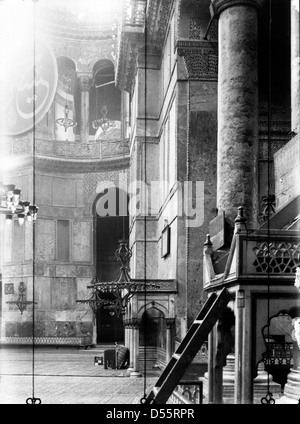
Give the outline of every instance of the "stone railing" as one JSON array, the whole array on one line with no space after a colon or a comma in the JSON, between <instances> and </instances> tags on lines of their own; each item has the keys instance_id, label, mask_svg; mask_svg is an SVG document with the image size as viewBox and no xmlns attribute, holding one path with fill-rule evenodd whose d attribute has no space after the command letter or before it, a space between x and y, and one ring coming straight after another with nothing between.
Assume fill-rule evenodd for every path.
<instances>
[{"instance_id":1,"label":"stone railing","mask_svg":"<svg viewBox=\"0 0 300 424\"><path fill-rule=\"evenodd\" d=\"M217 284L221 281L223 282L230 281L234 279L244 280L248 282L253 281L258 284L266 284L266 279L271 284L283 284L294 285L296 272L297 267L300 265L300 241L299 243L300 232L295 230L270 230L260 229L255 231L251 230L244 230L234 236L229 254L223 258L227 261L222 265L223 273L220 264L218 270L213 261L214 254L213 245L209 245L204 254L204 267L207 273L205 280L205 286Z\"/></svg>"},{"instance_id":2,"label":"stone railing","mask_svg":"<svg viewBox=\"0 0 300 424\"><path fill-rule=\"evenodd\" d=\"M182 380L173 392L167 402L169 404L203 404L203 384L201 380L197 381Z\"/></svg>"}]
</instances>

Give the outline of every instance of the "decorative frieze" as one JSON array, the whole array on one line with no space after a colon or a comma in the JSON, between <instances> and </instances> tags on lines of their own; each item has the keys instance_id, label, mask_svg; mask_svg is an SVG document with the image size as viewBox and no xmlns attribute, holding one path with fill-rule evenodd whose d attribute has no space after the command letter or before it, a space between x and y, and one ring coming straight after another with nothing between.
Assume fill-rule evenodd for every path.
<instances>
[{"instance_id":1,"label":"decorative frieze","mask_svg":"<svg viewBox=\"0 0 300 424\"><path fill-rule=\"evenodd\" d=\"M177 50L179 56L183 56L187 70L189 75L189 79L197 80L210 81L217 81L218 77L218 46L217 42L213 42L194 40L177 40Z\"/></svg>"},{"instance_id":2,"label":"decorative frieze","mask_svg":"<svg viewBox=\"0 0 300 424\"><path fill-rule=\"evenodd\" d=\"M154 22L153 17L149 24L147 19L147 40L149 39L150 43L160 49L162 49L168 27L168 23L170 18L171 8L174 0L166 0L158 2L157 0L153 0L149 2L147 18L151 16L156 18Z\"/></svg>"},{"instance_id":3,"label":"decorative frieze","mask_svg":"<svg viewBox=\"0 0 300 424\"><path fill-rule=\"evenodd\" d=\"M92 344L92 335L88 336L74 337L34 337L34 344L39 345L70 345L83 346ZM6 344L27 345L32 345L33 341L33 337L19 337L0 337L0 344Z\"/></svg>"}]
</instances>

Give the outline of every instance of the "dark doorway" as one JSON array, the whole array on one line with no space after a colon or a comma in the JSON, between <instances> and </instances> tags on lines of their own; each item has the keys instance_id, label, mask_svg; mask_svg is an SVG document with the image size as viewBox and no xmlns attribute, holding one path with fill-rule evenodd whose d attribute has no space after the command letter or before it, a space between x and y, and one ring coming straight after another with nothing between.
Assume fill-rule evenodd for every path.
<instances>
[{"instance_id":1,"label":"dark doorway","mask_svg":"<svg viewBox=\"0 0 300 424\"><path fill-rule=\"evenodd\" d=\"M124 341L124 329L121 315L118 317L116 313L109 309L101 308L97 315L97 343L113 343L117 342L119 343ZM113 295L109 293L102 297L107 300L113 300Z\"/></svg>"},{"instance_id":2,"label":"dark doorway","mask_svg":"<svg viewBox=\"0 0 300 424\"><path fill-rule=\"evenodd\" d=\"M153 307L143 313L140 328L140 337L139 341L141 346L151 346L160 348L164 349L166 348L165 341L166 343L165 336L166 332L165 325L165 319L163 313L157 309Z\"/></svg>"},{"instance_id":3,"label":"dark doorway","mask_svg":"<svg viewBox=\"0 0 300 424\"><path fill-rule=\"evenodd\" d=\"M128 239L129 235L129 222L128 213L123 216L119 212L119 204L126 194L118 189L114 189L104 190L97 199L94 212L95 220L95 242L96 250L95 254L96 262L96 271L99 281L104 282L112 282L118 280L120 265L115 256L115 252L118 247L120 239L124 238ZM98 310L96 322L97 324L97 343L101 344L105 343L124 342L124 328L121 314L119 316L111 310L103 307ZM115 196L116 206L114 215L99 216L99 208L97 208L97 202L110 191L111 190L111 195ZM104 298L111 301L114 297L113 294L107 293Z\"/></svg>"}]
</instances>

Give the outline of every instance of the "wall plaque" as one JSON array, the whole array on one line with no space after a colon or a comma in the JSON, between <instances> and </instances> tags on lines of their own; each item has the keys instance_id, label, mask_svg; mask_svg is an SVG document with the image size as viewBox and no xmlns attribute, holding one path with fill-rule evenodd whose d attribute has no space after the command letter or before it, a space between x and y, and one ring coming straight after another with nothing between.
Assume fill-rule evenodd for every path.
<instances>
[{"instance_id":1,"label":"wall plaque","mask_svg":"<svg viewBox=\"0 0 300 424\"><path fill-rule=\"evenodd\" d=\"M8 283L4 284L4 294L14 294L14 284L12 283Z\"/></svg>"}]
</instances>

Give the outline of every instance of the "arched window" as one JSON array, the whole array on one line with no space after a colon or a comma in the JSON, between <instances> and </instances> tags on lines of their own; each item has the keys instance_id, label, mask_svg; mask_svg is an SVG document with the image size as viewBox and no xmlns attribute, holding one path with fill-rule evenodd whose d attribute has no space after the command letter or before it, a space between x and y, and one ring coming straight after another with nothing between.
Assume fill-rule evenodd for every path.
<instances>
[{"instance_id":1,"label":"arched window","mask_svg":"<svg viewBox=\"0 0 300 424\"><path fill-rule=\"evenodd\" d=\"M58 82L56 94L55 99L55 120L60 118L64 118L65 108L67 106L69 110L69 118L75 121L78 119L76 111L78 110L75 104L76 94L76 72L75 65L73 61L66 57L60 57L57 59L58 71ZM74 127L70 127L65 130L65 128L56 123L55 126L55 138L59 140L63 140L67 139L71 141L75 140L75 131Z\"/></svg>"},{"instance_id":2,"label":"arched window","mask_svg":"<svg viewBox=\"0 0 300 424\"><path fill-rule=\"evenodd\" d=\"M102 117L103 113L103 107L106 106L107 110L107 118L113 121L118 125L121 120L121 92L115 85L115 76L113 63L107 60L102 60L95 63L93 70L94 80L90 95L90 134L95 135L97 129L93 127L93 121Z\"/></svg>"}]
</instances>

